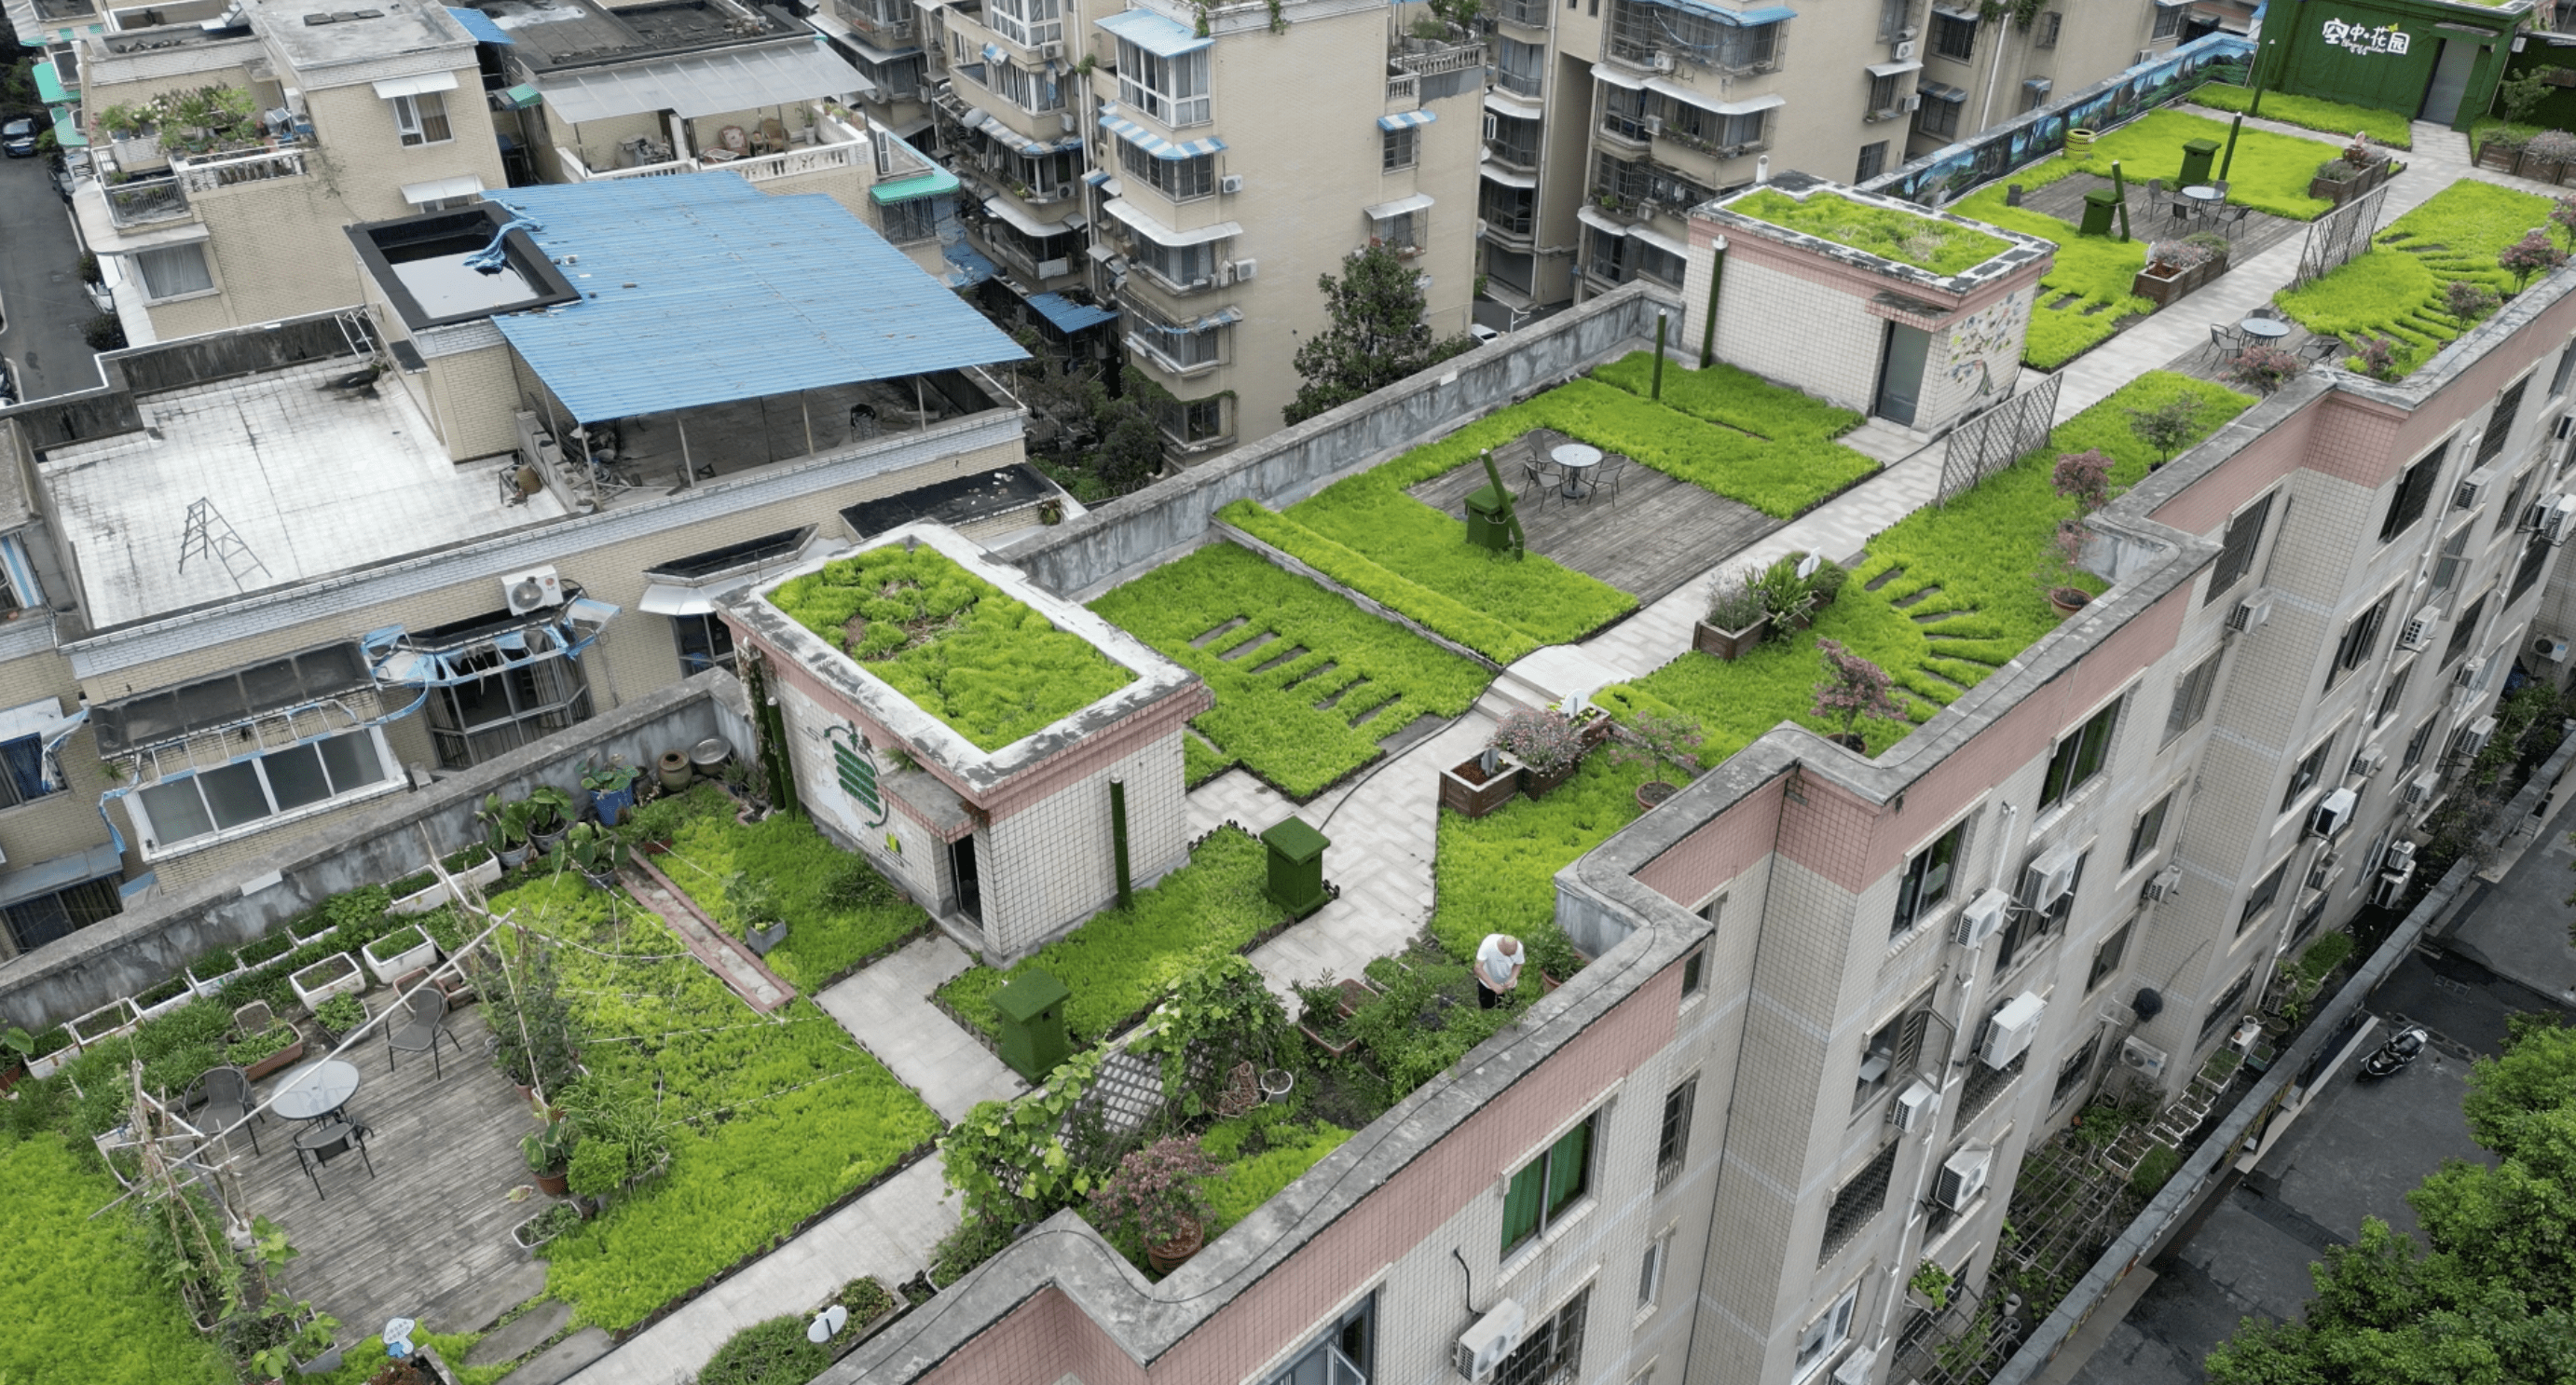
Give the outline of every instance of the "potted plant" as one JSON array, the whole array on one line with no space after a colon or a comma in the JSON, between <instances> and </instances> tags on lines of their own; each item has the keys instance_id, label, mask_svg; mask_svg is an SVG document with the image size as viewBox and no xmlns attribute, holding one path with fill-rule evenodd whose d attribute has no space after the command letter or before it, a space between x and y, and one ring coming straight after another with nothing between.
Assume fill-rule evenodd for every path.
<instances>
[{"instance_id":1,"label":"potted plant","mask_svg":"<svg viewBox=\"0 0 2576 1385\"><path fill-rule=\"evenodd\" d=\"M304 1367L318 1367L311 1373L320 1374L337 1368L341 1349L334 1343L339 1322L328 1314L314 1314L288 1339L255 1352L250 1363L254 1374L274 1381L305 1372ZM299 1316L310 1312L309 1304L298 1303L296 1311Z\"/></svg>"},{"instance_id":2,"label":"potted plant","mask_svg":"<svg viewBox=\"0 0 2576 1385\"><path fill-rule=\"evenodd\" d=\"M300 1033L288 1022L279 1020L260 1032L235 1039L225 1048L226 1063L244 1070L249 1080L256 1081L301 1060L305 1052L305 1043Z\"/></svg>"},{"instance_id":3,"label":"potted plant","mask_svg":"<svg viewBox=\"0 0 2576 1385\"><path fill-rule=\"evenodd\" d=\"M1806 628L1812 623L1815 604L1806 578L1798 571L1806 555L1793 552L1782 556L1752 578L1749 585L1762 602L1774 635Z\"/></svg>"},{"instance_id":4,"label":"potted plant","mask_svg":"<svg viewBox=\"0 0 2576 1385\"><path fill-rule=\"evenodd\" d=\"M1660 777L1667 766L1677 770L1685 781L1699 773L1702 732L1699 722L1686 718L1639 714L1617 730L1611 753L1614 764L1646 764L1654 776L1633 791L1641 810L1651 810L1678 792L1678 785Z\"/></svg>"},{"instance_id":5,"label":"potted plant","mask_svg":"<svg viewBox=\"0 0 2576 1385\"><path fill-rule=\"evenodd\" d=\"M334 1047L364 1026L371 1017L366 1004L356 993L333 995L314 1008L315 1023L322 1029L326 1043Z\"/></svg>"},{"instance_id":6,"label":"potted plant","mask_svg":"<svg viewBox=\"0 0 2576 1385\"><path fill-rule=\"evenodd\" d=\"M844 1348L854 1347L896 1310L899 1301L873 1276L861 1276L846 1283L832 1301L847 1312L847 1326L839 1338Z\"/></svg>"},{"instance_id":7,"label":"potted plant","mask_svg":"<svg viewBox=\"0 0 2576 1385\"><path fill-rule=\"evenodd\" d=\"M438 960L438 947L418 925L405 925L363 946L362 954L368 967L380 982L391 985L396 978L416 969L430 966Z\"/></svg>"},{"instance_id":8,"label":"potted plant","mask_svg":"<svg viewBox=\"0 0 2576 1385\"><path fill-rule=\"evenodd\" d=\"M541 784L531 789L524 802L528 807L528 838L539 852L551 851L567 832L574 815L572 795L559 787Z\"/></svg>"},{"instance_id":9,"label":"potted plant","mask_svg":"<svg viewBox=\"0 0 2576 1385\"><path fill-rule=\"evenodd\" d=\"M2536 133L2527 140L2516 160L2515 171L2520 175L2554 183L2563 182L2568 163L2576 162L2576 135L2562 130L2551 129Z\"/></svg>"},{"instance_id":10,"label":"potted plant","mask_svg":"<svg viewBox=\"0 0 2576 1385\"><path fill-rule=\"evenodd\" d=\"M2506 127L2493 130L2487 134L2479 146L2476 160L2479 166L2509 173L2515 172L2521 157L2531 140L2532 135Z\"/></svg>"},{"instance_id":11,"label":"potted plant","mask_svg":"<svg viewBox=\"0 0 2576 1385\"><path fill-rule=\"evenodd\" d=\"M295 947L300 947L323 941L331 937L339 927L339 921L324 910L318 908L287 920L285 931Z\"/></svg>"},{"instance_id":12,"label":"potted plant","mask_svg":"<svg viewBox=\"0 0 2576 1385\"><path fill-rule=\"evenodd\" d=\"M1705 616L1695 624L1693 648L1699 652L1732 662L1763 641L1769 633L1769 619L1760 595L1742 575L1721 575L1712 582Z\"/></svg>"},{"instance_id":13,"label":"potted plant","mask_svg":"<svg viewBox=\"0 0 2576 1385\"><path fill-rule=\"evenodd\" d=\"M345 995L353 996L367 989L367 976L354 955L343 952L329 955L292 973L289 978L290 987L300 1003L318 1014L318 1006L335 997Z\"/></svg>"},{"instance_id":14,"label":"potted plant","mask_svg":"<svg viewBox=\"0 0 2576 1385\"><path fill-rule=\"evenodd\" d=\"M1849 570L1834 562L1820 560L1813 572L1806 578L1807 592L1814 610L1821 611L1833 605L1850 576Z\"/></svg>"},{"instance_id":15,"label":"potted plant","mask_svg":"<svg viewBox=\"0 0 2576 1385\"><path fill-rule=\"evenodd\" d=\"M1518 709L1504 716L1488 745L1512 756L1521 763L1520 790L1534 800L1566 782L1579 768L1584 748L1573 724L1562 712L1552 709Z\"/></svg>"},{"instance_id":16,"label":"potted plant","mask_svg":"<svg viewBox=\"0 0 2576 1385\"><path fill-rule=\"evenodd\" d=\"M626 861L626 844L607 828L595 823L583 822L573 825L564 839L565 850L575 866L596 889L614 889L618 870Z\"/></svg>"},{"instance_id":17,"label":"potted plant","mask_svg":"<svg viewBox=\"0 0 2576 1385\"><path fill-rule=\"evenodd\" d=\"M1947 1308L1954 1277L1944 1268L1928 1258L1921 1261L1908 1283L1908 1287L1921 1302L1936 1313Z\"/></svg>"},{"instance_id":18,"label":"potted plant","mask_svg":"<svg viewBox=\"0 0 2576 1385\"><path fill-rule=\"evenodd\" d=\"M187 969L188 980L200 998L214 998L228 981L245 973L249 968L242 963L236 950L222 947L190 963Z\"/></svg>"},{"instance_id":19,"label":"potted plant","mask_svg":"<svg viewBox=\"0 0 2576 1385\"><path fill-rule=\"evenodd\" d=\"M1337 986L1328 975L1323 981L1291 988L1300 1002L1299 1027L1305 1038L1330 1058L1347 1055L1360 1041L1349 1022L1350 1018L1372 993L1363 984L1345 980ZM1361 998L1355 1001L1347 991L1354 986L1361 988Z\"/></svg>"},{"instance_id":20,"label":"potted plant","mask_svg":"<svg viewBox=\"0 0 2576 1385\"><path fill-rule=\"evenodd\" d=\"M2151 242L2147 263L2133 279L2132 292L2165 307L2203 286L2228 270L2231 245L2223 234L2197 231L2178 240Z\"/></svg>"},{"instance_id":21,"label":"potted plant","mask_svg":"<svg viewBox=\"0 0 2576 1385\"><path fill-rule=\"evenodd\" d=\"M121 997L70 1021L65 1025L75 1044L86 1048L105 1038L124 1032L139 1023L139 1012L131 998Z\"/></svg>"},{"instance_id":22,"label":"potted plant","mask_svg":"<svg viewBox=\"0 0 2576 1385\"><path fill-rule=\"evenodd\" d=\"M586 762L580 768L581 784L592 794L591 807L601 824L614 828L634 805L636 796L635 783L640 771L635 767L613 759L607 766L594 768Z\"/></svg>"},{"instance_id":23,"label":"potted plant","mask_svg":"<svg viewBox=\"0 0 2576 1385\"><path fill-rule=\"evenodd\" d=\"M23 1028L13 1027L0 1034L0 1093L4 1093L14 1086L26 1073L28 1064L34 1056L36 1041L33 1035Z\"/></svg>"},{"instance_id":24,"label":"potted plant","mask_svg":"<svg viewBox=\"0 0 2576 1385\"><path fill-rule=\"evenodd\" d=\"M1439 806L1475 819L1502 808L1518 789L1522 767L1518 761L1490 745L1470 759L1440 772Z\"/></svg>"},{"instance_id":25,"label":"potted plant","mask_svg":"<svg viewBox=\"0 0 2576 1385\"><path fill-rule=\"evenodd\" d=\"M1907 719L1905 709L1892 694L1892 680L1886 672L1869 659L1852 653L1837 641L1820 638L1816 646L1825 663L1828 676L1815 685L1811 714L1820 718L1839 718L1843 729L1832 739L1855 752L1866 753L1866 739L1855 731L1857 722L1864 717L1901 722Z\"/></svg>"},{"instance_id":26,"label":"potted plant","mask_svg":"<svg viewBox=\"0 0 2576 1385\"><path fill-rule=\"evenodd\" d=\"M1171 1137L1126 1155L1112 1175L1089 1195L1092 1204L1114 1228L1132 1230L1144 1244L1148 1262L1157 1273L1170 1274L1202 1247L1208 1207L1199 1180L1219 1172L1193 1139Z\"/></svg>"},{"instance_id":27,"label":"potted plant","mask_svg":"<svg viewBox=\"0 0 2576 1385\"><path fill-rule=\"evenodd\" d=\"M580 1207L572 1202L556 1201L549 1204L533 1216L514 1226L511 1235L512 1243L523 1250L533 1252L543 1245L576 1227L584 1219Z\"/></svg>"},{"instance_id":28,"label":"potted plant","mask_svg":"<svg viewBox=\"0 0 2576 1385\"><path fill-rule=\"evenodd\" d=\"M504 868L515 868L525 860L530 850L530 807L523 801L504 804L495 791L487 795L476 815L486 826L486 845Z\"/></svg>"},{"instance_id":29,"label":"potted plant","mask_svg":"<svg viewBox=\"0 0 2576 1385\"><path fill-rule=\"evenodd\" d=\"M568 1192L568 1170L575 1151L578 1131L568 1119L550 1119L542 1130L523 1137L521 1144L524 1159L539 1188L550 1196L561 1197Z\"/></svg>"},{"instance_id":30,"label":"potted plant","mask_svg":"<svg viewBox=\"0 0 2576 1385\"><path fill-rule=\"evenodd\" d=\"M165 979L137 995L135 1001L140 1019L147 1021L171 1012L197 999L196 993L183 969L182 973Z\"/></svg>"}]
</instances>

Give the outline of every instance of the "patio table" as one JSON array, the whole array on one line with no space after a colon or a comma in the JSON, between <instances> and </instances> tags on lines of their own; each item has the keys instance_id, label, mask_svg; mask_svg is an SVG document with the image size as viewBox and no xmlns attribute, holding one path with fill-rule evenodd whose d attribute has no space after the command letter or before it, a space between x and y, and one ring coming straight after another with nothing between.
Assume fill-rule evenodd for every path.
<instances>
[{"instance_id":1,"label":"patio table","mask_svg":"<svg viewBox=\"0 0 2576 1385\"><path fill-rule=\"evenodd\" d=\"M2177 192L2188 202L2188 209L2196 216L2206 216L2216 212L2224 203L2224 192L2213 185L2194 185L2180 188Z\"/></svg>"},{"instance_id":2,"label":"patio table","mask_svg":"<svg viewBox=\"0 0 2576 1385\"><path fill-rule=\"evenodd\" d=\"M303 1064L289 1072L270 1103L270 1109L280 1116L299 1121L317 1120L339 1111L354 1095L362 1080L358 1067L344 1060L326 1058Z\"/></svg>"},{"instance_id":3,"label":"patio table","mask_svg":"<svg viewBox=\"0 0 2576 1385\"><path fill-rule=\"evenodd\" d=\"M1581 499L1590 493L1590 489L1585 483L1585 478L1590 469L1600 464L1604 455L1600 449L1579 443L1570 443L1554 448L1550 458L1564 469L1563 495L1572 499Z\"/></svg>"},{"instance_id":4,"label":"patio table","mask_svg":"<svg viewBox=\"0 0 2576 1385\"><path fill-rule=\"evenodd\" d=\"M2290 324L2281 320L2268 318L2247 318L2238 323L2238 330L2248 336L2268 342L2276 342L2286 337L2290 331Z\"/></svg>"}]
</instances>

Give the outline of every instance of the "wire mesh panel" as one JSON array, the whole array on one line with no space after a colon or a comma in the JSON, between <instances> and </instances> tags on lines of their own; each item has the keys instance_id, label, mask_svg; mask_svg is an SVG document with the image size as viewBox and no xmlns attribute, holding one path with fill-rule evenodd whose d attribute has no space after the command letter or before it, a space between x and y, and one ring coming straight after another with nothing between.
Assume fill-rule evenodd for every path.
<instances>
[{"instance_id":1,"label":"wire mesh panel","mask_svg":"<svg viewBox=\"0 0 2576 1385\"><path fill-rule=\"evenodd\" d=\"M2384 184L2323 215L2311 223L2292 288L2299 287L2343 265L2368 250L2387 191Z\"/></svg>"},{"instance_id":2,"label":"wire mesh panel","mask_svg":"<svg viewBox=\"0 0 2576 1385\"><path fill-rule=\"evenodd\" d=\"M1936 503L1944 502L2005 467L2025 453L2046 443L2053 420L2062 383L2061 376L2051 376L1960 426L1949 436Z\"/></svg>"}]
</instances>

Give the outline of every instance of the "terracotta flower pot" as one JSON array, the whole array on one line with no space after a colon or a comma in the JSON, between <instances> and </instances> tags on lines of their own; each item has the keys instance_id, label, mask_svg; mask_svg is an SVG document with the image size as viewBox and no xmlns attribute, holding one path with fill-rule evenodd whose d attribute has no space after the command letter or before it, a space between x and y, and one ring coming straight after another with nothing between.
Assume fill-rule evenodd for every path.
<instances>
[{"instance_id":1,"label":"terracotta flower pot","mask_svg":"<svg viewBox=\"0 0 2576 1385\"><path fill-rule=\"evenodd\" d=\"M1678 790L1677 786L1661 780L1652 780L1636 787L1634 794L1641 811L1650 811L1674 795Z\"/></svg>"},{"instance_id":2,"label":"terracotta flower pot","mask_svg":"<svg viewBox=\"0 0 2576 1385\"><path fill-rule=\"evenodd\" d=\"M2073 587L2054 587L2047 594L2049 602L2062 619L2071 617L2081 612L2092 599L2089 593Z\"/></svg>"},{"instance_id":3,"label":"terracotta flower pot","mask_svg":"<svg viewBox=\"0 0 2576 1385\"><path fill-rule=\"evenodd\" d=\"M1146 1245L1148 1264L1159 1274L1170 1274L1198 1252L1204 1246L1204 1229L1194 1220L1179 1234L1164 1242Z\"/></svg>"},{"instance_id":4,"label":"terracotta flower pot","mask_svg":"<svg viewBox=\"0 0 2576 1385\"><path fill-rule=\"evenodd\" d=\"M532 1174L534 1182L541 1192L554 1197L562 1197L568 1195L568 1169L550 1173L540 1172Z\"/></svg>"}]
</instances>

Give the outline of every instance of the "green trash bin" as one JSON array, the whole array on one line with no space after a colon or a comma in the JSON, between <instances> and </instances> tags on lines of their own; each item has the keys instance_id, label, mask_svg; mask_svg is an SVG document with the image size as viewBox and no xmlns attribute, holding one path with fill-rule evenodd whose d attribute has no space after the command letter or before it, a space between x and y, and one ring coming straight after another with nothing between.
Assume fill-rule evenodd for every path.
<instances>
[{"instance_id":1,"label":"green trash bin","mask_svg":"<svg viewBox=\"0 0 2576 1385\"><path fill-rule=\"evenodd\" d=\"M2202 186L2210 183L2215 158L2221 147L2219 141L2208 139L2194 139L2183 142L2184 155L2177 183L2179 187Z\"/></svg>"},{"instance_id":2,"label":"green trash bin","mask_svg":"<svg viewBox=\"0 0 2576 1385\"><path fill-rule=\"evenodd\" d=\"M1322 907L1328 900L1322 877L1322 856L1329 842L1318 830L1293 815L1260 835L1268 850L1268 895L1295 918L1302 918Z\"/></svg>"},{"instance_id":3,"label":"green trash bin","mask_svg":"<svg viewBox=\"0 0 2576 1385\"><path fill-rule=\"evenodd\" d=\"M2109 236L2113 230L2115 215L2121 204L2120 196L2109 188L2093 190L2085 194L2085 205L2078 234L2092 236Z\"/></svg>"},{"instance_id":4,"label":"green trash bin","mask_svg":"<svg viewBox=\"0 0 2576 1385\"><path fill-rule=\"evenodd\" d=\"M1508 517L1509 500L1489 483L1469 494L1465 500L1467 538L1471 545L1495 551L1504 551L1510 548Z\"/></svg>"},{"instance_id":5,"label":"green trash bin","mask_svg":"<svg viewBox=\"0 0 2576 1385\"><path fill-rule=\"evenodd\" d=\"M1041 1081L1069 1056L1071 1050L1062 1008L1071 995L1064 983L1043 971L1029 968L995 993L992 1001L1001 1018L999 1033L1000 1056L1010 1067L1033 1084Z\"/></svg>"}]
</instances>

